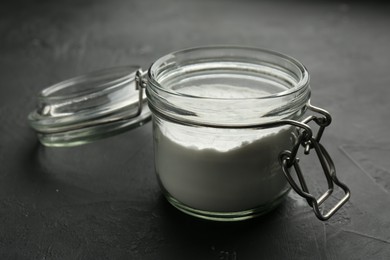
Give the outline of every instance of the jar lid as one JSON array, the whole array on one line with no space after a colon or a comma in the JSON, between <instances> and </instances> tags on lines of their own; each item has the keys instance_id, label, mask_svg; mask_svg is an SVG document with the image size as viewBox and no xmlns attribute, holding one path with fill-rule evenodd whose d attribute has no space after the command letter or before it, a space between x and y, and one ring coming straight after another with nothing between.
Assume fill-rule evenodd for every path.
<instances>
[{"instance_id":1,"label":"jar lid","mask_svg":"<svg viewBox=\"0 0 390 260\"><path fill-rule=\"evenodd\" d=\"M47 146L73 146L87 143L121 133L125 131L142 125L151 119L151 113L147 104L147 99L142 87L138 89L137 74L139 67L131 66L123 66L100 70L60 82L42 90L38 97L38 105L36 109L29 114L28 119L30 124L35 130L41 143Z\"/></svg>"}]
</instances>

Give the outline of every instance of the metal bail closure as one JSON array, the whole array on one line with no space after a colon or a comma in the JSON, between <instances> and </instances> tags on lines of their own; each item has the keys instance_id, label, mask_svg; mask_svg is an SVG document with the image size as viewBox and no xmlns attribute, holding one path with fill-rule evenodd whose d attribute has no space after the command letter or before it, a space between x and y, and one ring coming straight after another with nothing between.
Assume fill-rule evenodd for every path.
<instances>
[{"instance_id":1,"label":"metal bail closure","mask_svg":"<svg viewBox=\"0 0 390 260\"><path fill-rule=\"evenodd\" d=\"M150 120L151 114L147 104L147 98L144 91L145 85L144 74L139 67L131 66L121 66L102 70L66 80L51 86L41 91L38 97L38 107L28 115L29 124L37 133L39 140L43 145L59 147L80 145L118 134L139 126Z\"/></svg>"},{"instance_id":2,"label":"metal bail closure","mask_svg":"<svg viewBox=\"0 0 390 260\"><path fill-rule=\"evenodd\" d=\"M306 199L308 203L312 208L317 218L323 221L327 220L350 199L350 190L346 185L339 181L336 175L336 170L332 159L324 147L319 143L325 127L329 125L331 121L331 115L326 111L308 104L307 108L324 116L324 117L309 116L301 122L296 122L298 127L304 129L300 134L297 142L291 151L285 151L281 153L280 157L283 171L288 181L294 190L301 196ZM304 148L305 154L308 154L313 148L316 153L321 165L327 181L328 189L317 199L310 193L300 167L299 164L299 158L296 157L298 149L301 144ZM326 213L322 213L319 207L328 199L333 192L334 188L334 184L341 188L344 192L344 196ZM306 130L311 128L306 124L311 121L316 122L320 127L316 137L313 137L311 132ZM300 185L292 178L290 168L294 167Z\"/></svg>"}]
</instances>

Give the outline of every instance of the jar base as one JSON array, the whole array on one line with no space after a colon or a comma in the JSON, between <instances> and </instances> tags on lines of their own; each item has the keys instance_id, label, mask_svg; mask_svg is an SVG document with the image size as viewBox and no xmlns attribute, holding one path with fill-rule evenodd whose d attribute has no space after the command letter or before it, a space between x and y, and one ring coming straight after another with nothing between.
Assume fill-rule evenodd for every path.
<instances>
[{"instance_id":1,"label":"jar base","mask_svg":"<svg viewBox=\"0 0 390 260\"><path fill-rule=\"evenodd\" d=\"M264 204L255 208L247 210L234 212L214 212L201 210L190 207L182 203L171 196L168 192L164 192L164 194L169 203L179 210L189 215L199 218L214 221L228 222L241 221L250 219L264 215L276 208L285 198L290 189L287 189L284 193L270 203Z\"/></svg>"}]
</instances>

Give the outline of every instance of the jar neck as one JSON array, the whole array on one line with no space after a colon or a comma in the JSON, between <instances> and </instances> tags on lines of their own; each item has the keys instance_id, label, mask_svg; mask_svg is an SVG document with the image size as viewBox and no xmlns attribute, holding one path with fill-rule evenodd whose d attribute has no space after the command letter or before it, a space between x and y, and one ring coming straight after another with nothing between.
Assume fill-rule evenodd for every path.
<instances>
[{"instance_id":1,"label":"jar neck","mask_svg":"<svg viewBox=\"0 0 390 260\"><path fill-rule=\"evenodd\" d=\"M150 67L147 77L147 93L150 107L153 112L171 120L183 123L199 125L241 126L266 123L284 119L298 119L304 114L310 95L309 79L308 72L302 64L290 57L277 53L263 50L237 47L207 47L177 52L163 57L158 60Z\"/></svg>"}]
</instances>

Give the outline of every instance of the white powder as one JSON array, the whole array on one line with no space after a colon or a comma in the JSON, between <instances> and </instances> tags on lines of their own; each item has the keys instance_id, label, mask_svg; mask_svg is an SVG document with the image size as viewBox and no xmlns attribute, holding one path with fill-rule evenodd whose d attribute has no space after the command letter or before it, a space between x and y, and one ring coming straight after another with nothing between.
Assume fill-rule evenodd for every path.
<instances>
[{"instance_id":1,"label":"white powder","mask_svg":"<svg viewBox=\"0 0 390 260\"><path fill-rule=\"evenodd\" d=\"M278 160L281 151L291 148L292 142L291 127L288 126L264 130L238 129L221 129L201 128L184 126L164 121L160 124L157 118L154 123L155 153L155 164L157 173L161 183L166 191L173 197L182 203L192 208L216 212L234 212L252 209L271 202L285 192L289 186L284 176Z\"/></svg>"}]
</instances>

